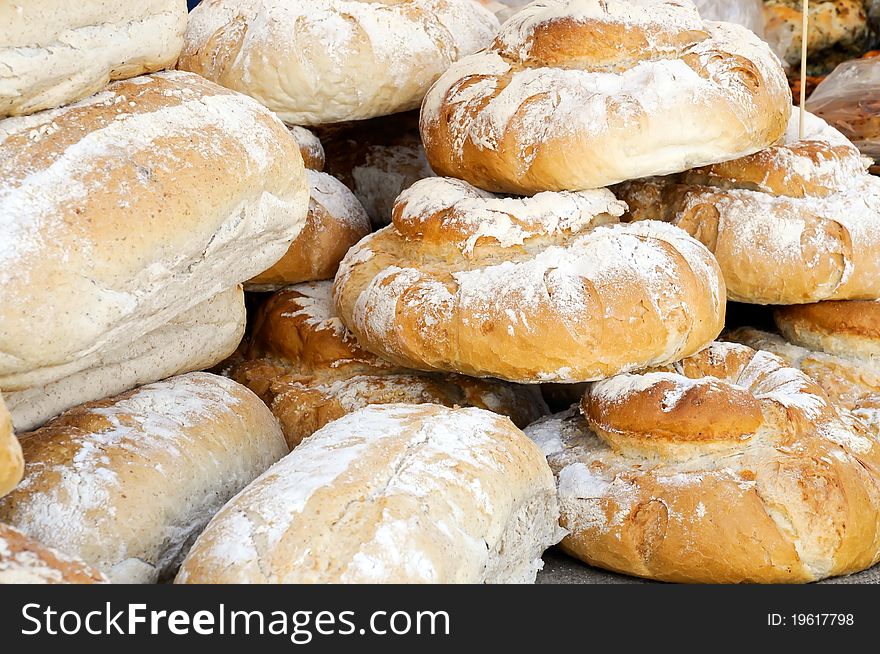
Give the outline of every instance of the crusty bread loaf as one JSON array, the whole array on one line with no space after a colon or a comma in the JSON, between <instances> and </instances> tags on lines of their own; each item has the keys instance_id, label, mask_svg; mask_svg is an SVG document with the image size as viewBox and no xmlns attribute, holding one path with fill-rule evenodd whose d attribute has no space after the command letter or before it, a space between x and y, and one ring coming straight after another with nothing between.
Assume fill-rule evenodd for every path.
<instances>
[{"instance_id":1,"label":"crusty bread loaf","mask_svg":"<svg viewBox=\"0 0 880 654\"><path fill-rule=\"evenodd\" d=\"M746 327L725 333L724 339L746 345L752 348L768 351L780 357L791 367L800 369L818 383L832 401L860 419L876 436L880 437L880 367L874 357L861 355L857 348L836 355L795 345L779 335Z\"/></svg>"},{"instance_id":2,"label":"crusty bread loaf","mask_svg":"<svg viewBox=\"0 0 880 654\"><path fill-rule=\"evenodd\" d=\"M673 173L750 154L776 142L784 132L791 108L791 95L784 72L769 47L747 28L729 23L703 22L691 0L543 0L531 3L505 22L492 46L452 65L428 92L421 110L421 131L429 163L437 174L460 178L486 190L527 195L538 192L598 188L629 179Z\"/></svg>"},{"instance_id":3,"label":"crusty bread loaf","mask_svg":"<svg viewBox=\"0 0 880 654\"><path fill-rule=\"evenodd\" d=\"M74 408L40 429L20 436L27 464L23 482L0 502L0 521L5 521L48 546L77 557L105 572L113 582L150 583L173 574L192 541L212 516L227 500L289 451L277 423L261 401L247 389L228 379L205 373L192 373L139 388L120 396Z\"/></svg>"},{"instance_id":4,"label":"crusty bread loaf","mask_svg":"<svg viewBox=\"0 0 880 654\"><path fill-rule=\"evenodd\" d=\"M741 159L690 171L679 176L635 181L619 185L613 190L630 206L625 220L665 220L686 230L709 248L715 255L724 274L730 300L759 304L796 304L831 299L871 299L880 297L880 180L867 173L867 160L838 132L814 116L808 116L806 140L797 141L797 118L793 116L785 143Z\"/></svg>"},{"instance_id":5,"label":"crusty bread loaf","mask_svg":"<svg viewBox=\"0 0 880 654\"><path fill-rule=\"evenodd\" d=\"M398 197L392 225L372 234L351 249L341 264L333 287L339 316L364 348L396 364L416 369L446 371L526 383L588 381L681 358L705 345L721 332L725 309L723 280L712 254L683 231L658 222L625 225L615 224L626 207L607 190L539 194L530 198L503 198L480 190L456 179L436 177L419 181Z\"/></svg>"},{"instance_id":6,"label":"crusty bread loaf","mask_svg":"<svg viewBox=\"0 0 880 654\"><path fill-rule=\"evenodd\" d=\"M244 490L215 517L190 551L176 580L180 583L473 583L533 582L541 565L541 553L561 537L552 476L539 449L505 418L477 409L451 409L435 405L388 405L368 407L325 426Z\"/></svg>"},{"instance_id":7,"label":"crusty bread loaf","mask_svg":"<svg viewBox=\"0 0 880 654\"><path fill-rule=\"evenodd\" d=\"M104 583L108 581L102 573L81 561L72 558L57 551L45 547L8 525L0 523L0 585L9 584L85 584Z\"/></svg>"},{"instance_id":8,"label":"crusty bread loaf","mask_svg":"<svg viewBox=\"0 0 880 654\"><path fill-rule=\"evenodd\" d=\"M251 338L241 363L233 366L229 375L255 392L265 401L280 422L289 446L293 447L329 422L371 404L408 403L431 403L449 406L471 406L490 410L509 417L518 426L526 426L548 412L537 389L489 379L477 379L451 374L418 372L392 365L361 348L336 315L332 302L330 281L295 286L276 293L261 306L253 321Z\"/></svg>"},{"instance_id":9,"label":"crusty bread loaf","mask_svg":"<svg viewBox=\"0 0 880 654\"><path fill-rule=\"evenodd\" d=\"M809 5L809 27L807 35L807 53L813 55L832 46L844 47L865 44L868 31L868 23L865 0L812 0ZM764 0L765 38L780 57L793 66L799 67L801 60L803 17L803 0Z\"/></svg>"},{"instance_id":10,"label":"crusty bread loaf","mask_svg":"<svg viewBox=\"0 0 880 654\"><path fill-rule=\"evenodd\" d=\"M774 319L778 328L789 341L810 349L847 357L855 357L874 364L880 364L880 301L851 301L830 301L787 307L777 307L774 311ZM880 213L874 229L880 230Z\"/></svg>"},{"instance_id":11,"label":"crusty bread loaf","mask_svg":"<svg viewBox=\"0 0 880 654\"><path fill-rule=\"evenodd\" d=\"M277 113L282 120L293 125L314 125L369 118L417 108L429 87L452 62L489 44L499 25L496 17L471 0L264 0L205 0L191 12L179 68L195 72L228 87L251 95Z\"/></svg>"},{"instance_id":12,"label":"crusty bread loaf","mask_svg":"<svg viewBox=\"0 0 880 654\"><path fill-rule=\"evenodd\" d=\"M113 396L137 386L188 372L209 368L221 362L234 352L244 334L246 319L244 293L239 285L215 296L178 316L134 342L108 352L100 352L89 367L46 385L6 393L6 400L17 432L34 429L68 408L87 402Z\"/></svg>"},{"instance_id":13,"label":"crusty bread loaf","mask_svg":"<svg viewBox=\"0 0 880 654\"><path fill-rule=\"evenodd\" d=\"M98 91L109 82L172 67L181 51L187 20L186 0L139 0L135 3L110 0L28 0L0 3L0 118L12 115L22 115L71 103Z\"/></svg>"},{"instance_id":14,"label":"crusty bread loaf","mask_svg":"<svg viewBox=\"0 0 880 654\"><path fill-rule=\"evenodd\" d=\"M13 431L13 425L11 416L4 403L3 395L0 395L0 496L4 495L15 487L21 479L24 465L20 445Z\"/></svg>"},{"instance_id":15,"label":"crusty bread loaf","mask_svg":"<svg viewBox=\"0 0 880 654\"><path fill-rule=\"evenodd\" d=\"M389 224L395 199L404 190L419 180L434 175L427 161L419 132L419 117L417 111L319 129L326 156L326 171L339 179L350 188L361 203L375 226L380 227Z\"/></svg>"},{"instance_id":16,"label":"crusty bread loaf","mask_svg":"<svg viewBox=\"0 0 880 654\"><path fill-rule=\"evenodd\" d=\"M268 269L250 280L246 286L250 291L273 291L288 285L309 281L332 279L336 272L340 261L351 247L370 232L370 220L359 201L341 181L326 173L308 169L306 174L310 190L310 200L305 225L282 258Z\"/></svg>"},{"instance_id":17,"label":"crusty bread loaf","mask_svg":"<svg viewBox=\"0 0 880 654\"><path fill-rule=\"evenodd\" d=\"M48 384L93 365L96 355L126 347L191 308L265 270L282 256L304 223L309 193L297 145L281 122L256 102L189 73L167 72L116 82L95 96L65 108L0 121L0 323L0 389L17 390Z\"/></svg>"},{"instance_id":18,"label":"crusty bread loaf","mask_svg":"<svg viewBox=\"0 0 880 654\"><path fill-rule=\"evenodd\" d=\"M857 421L831 403L818 385L802 372L788 367L776 356L731 343L717 343L665 369L620 376L594 384L581 403L583 418L575 410L529 427L528 434L541 445L557 477L562 526L569 530L562 549L593 565L643 577L675 582L805 582L866 569L880 560L880 442Z\"/></svg>"},{"instance_id":19,"label":"crusty bread loaf","mask_svg":"<svg viewBox=\"0 0 880 654\"><path fill-rule=\"evenodd\" d=\"M302 127L296 126L290 126L290 131L299 148L303 161L304 166L308 169L319 171L323 171L325 163L325 152L320 138L312 131Z\"/></svg>"}]
</instances>

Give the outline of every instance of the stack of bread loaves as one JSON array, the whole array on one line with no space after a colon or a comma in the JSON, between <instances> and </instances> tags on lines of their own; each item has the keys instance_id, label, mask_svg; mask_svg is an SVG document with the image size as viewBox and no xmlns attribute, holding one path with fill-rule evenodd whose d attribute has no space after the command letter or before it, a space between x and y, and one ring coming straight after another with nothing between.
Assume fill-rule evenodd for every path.
<instances>
[{"instance_id":1,"label":"stack of bread loaves","mask_svg":"<svg viewBox=\"0 0 880 654\"><path fill-rule=\"evenodd\" d=\"M203 0L187 19L184 0L124 3L35 0L10 10L0 34L0 500L0 582L103 583L534 582L545 550L555 544L589 564L653 579L696 582L805 582L864 569L880 560L880 374L875 368L880 306L880 189L847 139L810 116L805 140L797 139L786 75L769 47L744 27L702 20L691 0L538 0L514 12L520 0ZM720 342L728 299L776 306L780 336L745 329ZM551 417L540 388L550 382L577 394L575 407Z\"/></svg>"}]
</instances>

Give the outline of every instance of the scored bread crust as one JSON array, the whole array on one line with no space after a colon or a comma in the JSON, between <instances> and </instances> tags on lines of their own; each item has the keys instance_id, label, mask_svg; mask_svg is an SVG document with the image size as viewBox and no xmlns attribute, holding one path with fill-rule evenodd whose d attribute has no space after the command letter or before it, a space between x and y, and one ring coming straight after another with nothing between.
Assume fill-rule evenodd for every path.
<instances>
[{"instance_id":1,"label":"scored bread crust","mask_svg":"<svg viewBox=\"0 0 880 654\"><path fill-rule=\"evenodd\" d=\"M806 582L866 569L880 560L880 443L857 421L837 409L815 382L774 355L731 343L714 343L701 352L667 368L638 375L624 375L594 384L582 401L583 418L576 408L527 428L527 433L541 445L557 477L562 526L570 531L561 548L592 565L642 577L675 582L734 583ZM701 409L707 403L718 408L725 404L729 419L719 428ZM665 412L667 417L659 425L653 420ZM737 429L736 416L744 418Z\"/></svg>"},{"instance_id":2,"label":"scored bread crust","mask_svg":"<svg viewBox=\"0 0 880 654\"><path fill-rule=\"evenodd\" d=\"M229 375L255 392L265 401L280 422L289 446L293 447L329 422L371 404L410 403L433 403L448 406L471 406L490 410L509 417L517 426L526 426L548 412L537 389L515 386L501 381L469 378L461 375L418 372L390 364L361 348L353 335L342 325L333 308L330 281L293 286L276 293L261 306L253 321L253 331L242 362L233 367Z\"/></svg>"},{"instance_id":3,"label":"scored bread crust","mask_svg":"<svg viewBox=\"0 0 880 654\"><path fill-rule=\"evenodd\" d=\"M187 5L185 0L140 0L136 2L119 2L112 0L27 0L27 2L3 2L0 6L0 117L24 115L65 105L97 92L110 82L164 69L173 65L181 51L187 22Z\"/></svg>"},{"instance_id":4,"label":"scored bread crust","mask_svg":"<svg viewBox=\"0 0 880 654\"><path fill-rule=\"evenodd\" d=\"M417 182L398 198L391 225L365 238L346 255L335 278L334 297L340 318L366 349L398 365L421 370L438 370L526 383L587 381L650 365L671 361L696 351L720 333L724 317L724 287L717 264L706 249L680 229L657 222L620 225L616 220L626 207L607 190L539 194L531 198L502 198L454 179L434 177Z\"/></svg>"},{"instance_id":5,"label":"scored bread crust","mask_svg":"<svg viewBox=\"0 0 880 654\"><path fill-rule=\"evenodd\" d=\"M27 464L23 482L0 502L0 518L44 544L77 557L103 571L115 583L151 583L173 574L195 536L222 505L288 451L279 427L267 408L252 392L228 379L205 373L191 373L138 388L123 395L75 407L38 430L19 435Z\"/></svg>"},{"instance_id":6,"label":"scored bread crust","mask_svg":"<svg viewBox=\"0 0 880 654\"><path fill-rule=\"evenodd\" d=\"M137 386L185 373L210 368L232 355L245 333L246 313L243 289L237 286L213 297L172 319L164 325L133 342L90 359L87 367L51 383L6 393L6 401L17 431L32 430L67 409L86 402L113 396Z\"/></svg>"},{"instance_id":7,"label":"scored bread crust","mask_svg":"<svg viewBox=\"0 0 880 654\"><path fill-rule=\"evenodd\" d=\"M2 395L0 395L0 498L15 487L22 478L24 465L21 447L13 431L13 425L11 415L7 409Z\"/></svg>"},{"instance_id":8,"label":"scored bread crust","mask_svg":"<svg viewBox=\"0 0 880 654\"><path fill-rule=\"evenodd\" d=\"M50 383L75 372L90 355L117 349L133 342L196 305L256 275L280 258L303 226L308 202L308 189L297 145L281 122L257 102L189 73L174 71L115 82L100 93L71 106L0 122L0 219L5 236L0 248L0 388L14 390Z\"/></svg>"},{"instance_id":9,"label":"scored bread crust","mask_svg":"<svg viewBox=\"0 0 880 654\"><path fill-rule=\"evenodd\" d=\"M250 280L246 285L248 291L273 291L288 285L309 281L332 279L337 270L339 263L350 248L371 231L370 220L361 204L349 189L340 181L327 173L306 169L306 175L310 190L309 206L304 227L282 258L265 271Z\"/></svg>"},{"instance_id":10,"label":"scored bread crust","mask_svg":"<svg viewBox=\"0 0 880 654\"><path fill-rule=\"evenodd\" d=\"M491 47L453 64L428 92L421 109L421 132L430 165L438 175L458 177L487 190L528 195L541 191L599 188L629 179L673 173L750 154L775 142L784 133L791 109L791 95L784 72L768 46L744 26L703 21L689 0L544 0L528 5L506 21Z\"/></svg>"},{"instance_id":11,"label":"scored bread crust","mask_svg":"<svg viewBox=\"0 0 880 654\"><path fill-rule=\"evenodd\" d=\"M541 553L561 537L552 475L539 449L506 418L476 408L452 409L440 406L392 404L366 407L325 426L245 489L214 518L196 542L181 567L175 583L532 583L541 565Z\"/></svg>"},{"instance_id":12,"label":"scored bread crust","mask_svg":"<svg viewBox=\"0 0 880 654\"><path fill-rule=\"evenodd\" d=\"M81 561L44 546L9 525L0 523L0 585L9 584L85 584L108 583L107 578L99 571Z\"/></svg>"},{"instance_id":13,"label":"scored bread crust","mask_svg":"<svg viewBox=\"0 0 880 654\"><path fill-rule=\"evenodd\" d=\"M845 301L828 301L788 307L778 307L774 309L774 319L778 328L788 340L800 346L832 354L848 357L854 357L874 363L880 361L880 301L849 300Z\"/></svg>"},{"instance_id":14,"label":"scored bread crust","mask_svg":"<svg viewBox=\"0 0 880 654\"><path fill-rule=\"evenodd\" d=\"M876 436L880 437L880 367L872 356L865 356L855 348L837 354L833 354L797 345L778 335L747 327L743 327L724 334L724 340L741 343L755 349L768 351L780 357L790 366L802 370L819 384L831 400L861 420Z\"/></svg>"},{"instance_id":15,"label":"scored bread crust","mask_svg":"<svg viewBox=\"0 0 880 654\"><path fill-rule=\"evenodd\" d=\"M875 299L880 295L880 180L866 172L868 163L844 137L815 116L809 116L805 141L789 136L784 143L739 160L693 170L674 177L631 181L613 189L630 206L624 220L663 220L679 226L698 239L714 253L724 274L730 300L759 304L798 304L830 299ZM796 120L793 116L790 132L796 134Z\"/></svg>"},{"instance_id":16,"label":"scored bread crust","mask_svg":"<svg viewBox=\"0 0 880 654\"><path fill-rule=\"evenodd\" d=\"M430 85L454 61L489 44L499 25L493 14L471 0L298 0L204 0L191 13L178 66L248 95L266 105L288 124L310 126L386 115L417 108Z\"/></svg>"}]
</instances>

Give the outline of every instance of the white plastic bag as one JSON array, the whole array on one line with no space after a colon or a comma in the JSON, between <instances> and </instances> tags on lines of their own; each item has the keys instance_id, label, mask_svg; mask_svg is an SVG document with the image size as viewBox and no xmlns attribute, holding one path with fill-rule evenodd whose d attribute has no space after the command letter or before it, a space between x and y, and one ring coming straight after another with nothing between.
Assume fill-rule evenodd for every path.
<instances>
[{"instance_id":1,"label":"white plastic bag","mask_svg":"<svg viewBox=\"0 0 880 654\"><path fill-rule=\"evenodd\" d=\"M807 101L805 106L807 110L820 116L848 137L864 154L875 159L880 159L880 57L849 61L841 64L819 84Z\"/></svg>"},{"instance_id":2,"label":"white plastic bag","mask_svg":"<svg viewBox=\"0 0 880 654\"><path fill-rule=\"evenodd\" d=\"M729 22L744 25L763 38L764 34L763 4L762 0L693 0L701 16L708 20Z\"/></svg>"}]
</instances>

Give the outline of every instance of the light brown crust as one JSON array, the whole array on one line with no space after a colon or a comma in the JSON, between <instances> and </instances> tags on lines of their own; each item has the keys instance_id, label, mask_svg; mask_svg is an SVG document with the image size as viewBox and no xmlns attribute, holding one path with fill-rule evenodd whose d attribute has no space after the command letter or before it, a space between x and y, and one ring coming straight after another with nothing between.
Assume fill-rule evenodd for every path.
<instances>
[{"instance_id":1,"label":"light brown crust","mask_svg":"<svg viewBox=\"0 0 880 654\"><path fill-rule=\"evenodd\" d=\"M460 180L436 177L419 181L399 197L392 225L365 238L345 256L333 286L340 318L366 349L402 367L498 378L521 383L586 381L673 360L696 351L720 332L724 310L717 264L703 247L680 230L658 223L614 224L623 207L607 190L572 193L544 193L528 198L506 198L476 191Z\"/></svg>"},{"instance_id":2,"label":"light brown crust","mask_svg":"<svg viewBox=\"0 0 880 654\"><path fill-rule=\"evenodd\" d=\"M814 54L832 46L852 46L867 35L868 23L864 0L815 0L810 3L809 14L810 26L807 37L807 54ZM783 59L794 66L799 65L801 54L803 14L801 0L764 0L765 35L769 42L778 44L777 51Z\"/></svg>"},{"instance_id":3,"label":"light brown crust","mask_svg":"<svg viewBox=\"0 0 880 654\"><path fill-rule=\"evenodd\" d=\"M21 448L13 430L12 418L4 403L0 394L0 497L12 490L22 478L24 466Z\"/></svg>"},{"instance_id":4,"label":"light brown crust","mask_svg":"<svg viewBox=\"0 0 880 654\"><path fill-rule=\"evenodd\" d=\"M271 291L289 285L309 281L332 279L340 262L350 248L370 232L370 221L362 206L347 187L328 174L308 169L307 174L310 186L309 208L304 227L282 258L271 267L248 282L248 290Z\"/></svg>"},{"instance_id":5,"label":"light brown crust","mask_svg":"<svg viewBox=\"0 0 880 654\"><path fill-rule=\"evenodd\" d=\"M538 191L599 188L628 179L671 173L756 152L780 139L790 114L790 91L781 67L767 45L743 27L702 21L692 5L656 0L633 4L619 0L590 4L552 0L524 8L504 24L492 47L454 63L429 92L422 107L421 130L429 163L438 175L461 178L481 188L497 192L530 195Z\"/></svg>"},{"instance_id":6,"label":"light brown crust","mask_svg":"<svg viewBox=\"0 0 880 654\"><path fill-rule=\"evenodd\" d=\"M108 583L107 579L101 572L81 561L69 557L49 548L43 546L11 526L0 523L0 585L7 584L85 584Z\"/></svg>"},{"instance_id":7,"label":"light brown crust","mask_svg":"<svg viewBox=\"0 0 880 654\"><path fill-rule=\"evenodd\" d=\"M880 442L833 405L816 383L767 352L755 352L740 345L716 343L697 355L665 369L665 373L692 378L702 373L726 371L726 381L748 391L761 406L761 423L751 436L720 452L696 440L671 453L656 449L652 433L642 431L640 448L622 452L573 410L530 427L526 432L542 446L558 479L562 525L571 531L562 544L563 549L590 564L633 575L674 582L733 583L805 582L865 569L880 560ZM590 392L634 402L658 401L629 379L596 383ZM677 394L697 416L699 395Z\"/></svg>"},{"instance_id":8,"label":"light brown crust","mask_svg":"<svg viewBox=\"0 0 880 654\"><path fill-rule=\"evenodd\" d=\"M418 372L395 366L364 350L336 316L332 306L330 282L296 285L275 293L261 306L254 320L252 337L241 362L231 369L230 376L248 387L264 400L279 420L289 445L293 447L329 422L370 404L425 403L483 408L509 416L518 426L525 426L547 412L537 389L519 387L495 380L473 379L459 375Z\"/></svg>"},{"instance_id":9,"label":"light brown crust","mask_svg":"<svg viewBox=\"0 0 880 654\"><path fill-rule=\"evenodd\" d=\"M794 334L800 330L809 330L824 334L848 335L870 339L880 340L880 302L851 300L849 301L829 301L817 303L775 308L774 315L777 325L788 333ZM796 343L799 339L789 339Z\"/></svg>"}]
</instances>

